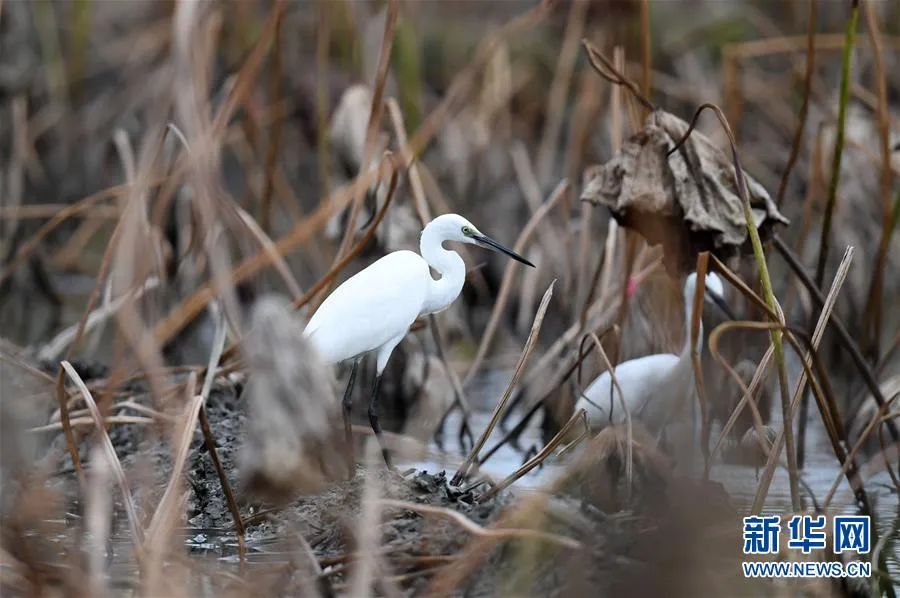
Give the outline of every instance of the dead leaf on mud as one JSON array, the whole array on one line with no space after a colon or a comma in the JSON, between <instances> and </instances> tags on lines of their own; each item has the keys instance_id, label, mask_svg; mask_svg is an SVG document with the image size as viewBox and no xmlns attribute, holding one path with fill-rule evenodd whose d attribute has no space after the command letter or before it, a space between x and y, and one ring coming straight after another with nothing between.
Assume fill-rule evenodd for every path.
<instances>
[{"instance_id":1,"label":"dead leaf on mud","mask_svg":"<svg viewBox=\"0 0 900 598\"><path fill-rule=\"evenodd\" d=\"M663 244L666 267L673 273L691 271L695 265L697 252L708 250L722 257L749 252L750 247L741 200L737 191L732 161L707 137L695 130L676 152L667 155L688 130L688 123L665 111L657 110L649 116L643 129L627 140L618 154L605 164L591 170L581 199L608 207L619 223L638 231L651 244ZM762 185L745 173L755 222L762 237L766 237L775 223L788 224Z\"/></svg>"}]
</instances>

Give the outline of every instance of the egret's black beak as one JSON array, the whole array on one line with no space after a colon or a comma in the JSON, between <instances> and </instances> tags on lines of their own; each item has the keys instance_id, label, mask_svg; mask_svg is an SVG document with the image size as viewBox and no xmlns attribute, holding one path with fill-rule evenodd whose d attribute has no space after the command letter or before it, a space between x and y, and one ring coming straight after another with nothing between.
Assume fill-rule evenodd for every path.
<instances>
[{"instance_id":1,"label":"egret's black beak","mask_svg":"<svg viewBox=\"0 0 900 598\"><path fill-rule=\"evenodd\" d=\"M531 267L535 267L533 263L516 253L490 238L481 234L477 233L470 236L478 243L487 248L504 254L518 261Z\"/></svg>"},{"instance_id":2,"label":"egret's black beak","mask_svg":"<svg viewBox=\"0 0 900 598\"><path fill-rule=\"evenodd\" d=\"M707 290L705 296L711 301L725 314L727 318L733 321L737 320L724 298L714 292Z\"/></svg>"}]
</instances>

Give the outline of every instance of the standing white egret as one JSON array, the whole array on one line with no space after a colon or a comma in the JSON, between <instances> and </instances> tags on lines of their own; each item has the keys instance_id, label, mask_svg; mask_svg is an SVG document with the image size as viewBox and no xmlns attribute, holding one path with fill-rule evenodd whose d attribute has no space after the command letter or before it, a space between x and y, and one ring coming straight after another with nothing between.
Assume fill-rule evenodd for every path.
<instances>
[{"instance_id":1,"label":"standing white egret","mask_svg":"<svg viewBox=\"0 0 900 598\"><path fill-rule=\"evenodd\" d=\"M348 279L328 296L310 320L304 332L328 364L353 360L348 385L342 401L345 432L349 448L353 446L350 426L351 394L359 362L369 352L376 352L376 375L368 410L370 423L381 445L385 461L390 467L390 458L383 442L377 411L378 389L382 373L393 351L418 317L444 310L457 298L463 287L466 271L464 262L457 252L443 248L443 242L454 241L476 245L506 254L516 260L533 267L532 263L483 234L466 219L456 214L446 214L433 219L422 231L420 242L421 256L412 251L402 250L390 253ZM437 281L431 276L430 267L441 275Z\"/></svg>"},{"instance_id":2,"label":"standing white egret","mask_svg":"<svg viewBox=\"0 0 900 598\"><path fill-rule=\"evenodd\" d=\"M691 354L690 331L697 274L693 273L688 276L684 286L685 316L685 342L679 355L667 353L650 355L626 361L615 367L615 377L622 394L622 398L632 418L642 421L650 431L659 432L683 399L691 393L694 382ZM620 423L626 419L610 373L606 371L594 380L587 388L576 404L576 410L583 407L589 415L592 427L601 428L610 423ZM730 317L730 313L724 301L722 282L715 273L707 273L704 298L718 304ZM703 329L701 321L696 350L702 350Z\"/></svg>"}]
</instances>

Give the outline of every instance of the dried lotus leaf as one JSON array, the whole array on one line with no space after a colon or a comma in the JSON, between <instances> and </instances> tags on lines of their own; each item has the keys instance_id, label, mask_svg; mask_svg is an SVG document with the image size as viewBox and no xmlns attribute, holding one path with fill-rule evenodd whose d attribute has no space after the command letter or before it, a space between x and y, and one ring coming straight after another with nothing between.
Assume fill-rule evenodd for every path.
<instances>
[{"instance_id":1,"label":"dried lotus leaf","mask_svg":"<svg viewBox=\"0 0 900 598\"><path fill-rule=\"evenodd\" d=\"M658 110L649 115L645 127L627 140L617 155L605 164L594 169L582 195L583 200L608 207L620 224L638 231L652 244L663 244L666 266L673 272L686 272L694 267L697 252L709 250L722 257L749 252L750 246L741 200L737 189L732 162L709 138L695 130L676 152L668 154L688 130L688 123L669 113ZM762 237L766 239L775 223L788 224L788 220L781 215L764 187L745 173L754 219Z\"/></svg>"}]
</instances>

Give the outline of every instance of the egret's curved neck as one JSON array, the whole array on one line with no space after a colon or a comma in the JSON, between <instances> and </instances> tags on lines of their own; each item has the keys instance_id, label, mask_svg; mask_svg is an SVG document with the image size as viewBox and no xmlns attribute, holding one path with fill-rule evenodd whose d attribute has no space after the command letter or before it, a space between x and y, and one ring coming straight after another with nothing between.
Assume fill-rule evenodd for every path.
<instances>
[{"instance_id":1,"label":"egret's curved neck","mask_svg":"<svg viewBox=\"0 0 900 598\"><path fill-rule=\"evenodd\" d=\"M441 311L447 308L459 295L462 289L465 277L465 263L457 252L445 249L442 244L446 239L441 236L438 231L429 224L425 228L422 233L420 243L420 253L427 263L440 274L440 280L432 281L422 311L422 315Z\"/></svg>"}]
</instances>

